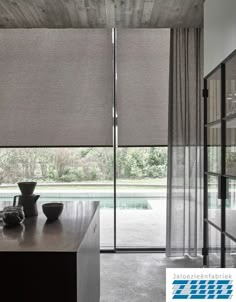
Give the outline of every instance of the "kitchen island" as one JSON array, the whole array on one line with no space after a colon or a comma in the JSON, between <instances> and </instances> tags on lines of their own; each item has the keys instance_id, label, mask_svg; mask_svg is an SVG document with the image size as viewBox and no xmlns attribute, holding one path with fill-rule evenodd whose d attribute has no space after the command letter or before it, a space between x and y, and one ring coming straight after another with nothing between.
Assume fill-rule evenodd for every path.
<instances>
[{"instance_id":1,"label":"kitchen island","mask_svg":"<svg viewBox=\"0 0 236 302\"><path fill-rule=\"evenodd\" d=\"M0 227L0 259L1 267L0 282L1 296L3 301L14 302L63 302L99 302L100 296L100 254L99 215L99 202L69 201L64 203L64 209L59 219L51 223L47 222L46 218L42 212L42 203L38 202L39 216L27 218L22 224L14 228ZM1 208L8 205L1 203Z\"/></svg>"}]
</instances>

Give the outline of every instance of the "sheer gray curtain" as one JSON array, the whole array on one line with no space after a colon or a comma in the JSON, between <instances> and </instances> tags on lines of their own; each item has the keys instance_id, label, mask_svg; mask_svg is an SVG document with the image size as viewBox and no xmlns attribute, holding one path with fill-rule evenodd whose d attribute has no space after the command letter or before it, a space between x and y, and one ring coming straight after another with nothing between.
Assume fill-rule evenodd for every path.
<instances>
[{"instance_id":1,"label":"sheer gray curtain","mask_svg":"<svg viewBox=\"0 0 236 302\"><path fill-rule=\"evenodd\" d=\"M167 256L179 256L187 254L195 257L202 247L203 203L202 191L203 179L203 148L202 144L203 140L203 102L201 97L202 85L203 49L202 29L171 29L171 36L170 59L169 120L168 157L169 161L168 166L168 187L167 210Z\"/></svg>"}]
</instances>

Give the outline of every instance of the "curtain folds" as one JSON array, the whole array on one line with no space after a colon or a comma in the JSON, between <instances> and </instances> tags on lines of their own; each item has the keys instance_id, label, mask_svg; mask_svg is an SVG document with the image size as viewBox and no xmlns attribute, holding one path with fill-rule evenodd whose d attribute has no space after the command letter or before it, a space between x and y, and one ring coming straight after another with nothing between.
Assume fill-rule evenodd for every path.
<instances>
[{"instance_id":1,"label":"curtain folds","mask_svg":"<svg viewBox=\"0 0 236 302\"><path fill-rule=\"evenodd\" d=\"M169 115L168 154L168 183L167 206L167 247L166 252L167 256L179 256L187 254L195 257L202 247L203 204L203 107L203 103L201 98L203 71L203 36L202 29L190 28L186 29L171 29L170 64L169 99Z\"/></svg>"}]
</instances>

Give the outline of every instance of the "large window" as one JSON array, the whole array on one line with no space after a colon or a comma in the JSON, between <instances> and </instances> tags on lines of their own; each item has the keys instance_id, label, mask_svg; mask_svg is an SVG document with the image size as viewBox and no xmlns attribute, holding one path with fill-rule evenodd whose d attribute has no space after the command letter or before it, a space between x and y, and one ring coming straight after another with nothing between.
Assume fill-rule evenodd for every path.
<instances>
[{"instance_id":1,"label":"large window","mask_svg":"<svg viewBox=\"0 0 236 302\"><path fill-rule=\"evenodd\" d=\"M10 205L13 201L13 196L20 193L16 182L23 181L37 181L36 193L40 195L40 199L45 202L56 201L65 202L69 200L99 200L101 209L101 248L114 248L114 173L113 148L105 147L98 147L76 148L0 148L0 200L8 201ZM165 247L166 185L167 159L167 147L133 147L131 148L118 148L116 165L117 177L117 205L116 209L117 217L117 247Z\"/></svg>"},{"instance_id":2,"label":"large window","mask_svg":"<svg viewBox=\"0 0 236 302\"><path fill-rule=\"evenodd\" d=\"M99 200L101 208L101 248L144 247L165 247L166 171L166 147L155 147L168 145L168 94L170 29L86 29L78 30L32 29L32 31L20 30L16 32L0 32L2 44L0 51L0 68L5 71L0 76L0 97L1 101L0 120L0 182L0 198L11 202L14 195L19 193L16 183L19 181L36 180L38 184L36 189L42 201L60 200L65 202L71 199Z\"/></svg>"}]
</instances>

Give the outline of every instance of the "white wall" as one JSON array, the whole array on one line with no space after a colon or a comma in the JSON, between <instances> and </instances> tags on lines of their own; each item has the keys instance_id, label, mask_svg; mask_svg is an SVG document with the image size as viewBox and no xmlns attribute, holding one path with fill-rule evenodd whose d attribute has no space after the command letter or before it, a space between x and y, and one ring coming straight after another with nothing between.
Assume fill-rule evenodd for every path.
<instances>
[{"instance_id":1,"label":"white wall","mask_svg":"<svg viewBox=\"0 0 236 302\"><path fill-rule=\"evenodd\" d=\"M204 9L204 75L206 75L213 69L223 60L234 50L236 49L236 0L205 0Z\"/></svg>"}]
</instances>

